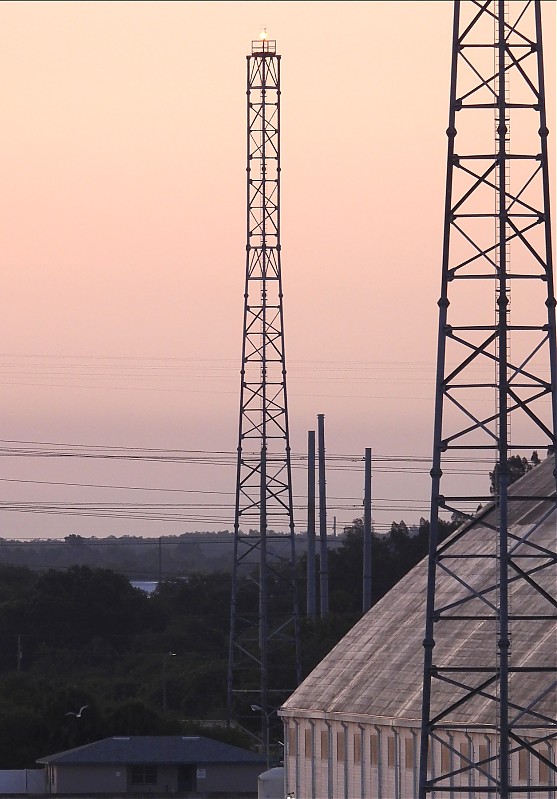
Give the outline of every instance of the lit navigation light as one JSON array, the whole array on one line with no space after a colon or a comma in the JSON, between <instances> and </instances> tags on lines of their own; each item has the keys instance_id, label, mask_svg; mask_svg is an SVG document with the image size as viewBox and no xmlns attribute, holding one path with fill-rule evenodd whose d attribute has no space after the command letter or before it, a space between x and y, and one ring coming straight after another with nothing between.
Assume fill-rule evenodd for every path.
<instances>
[{"instance_id":1,"label":"lit navigation light","mask_svg":"<svg viewBox=\"0 0 557 799\"><path fill-rule=\"evenodd\" d=\"M263 28L260 34L260 38L263 42L264 41L268 39L268 35L266 29L267 28Z\"/></svg>"}]
</instances>

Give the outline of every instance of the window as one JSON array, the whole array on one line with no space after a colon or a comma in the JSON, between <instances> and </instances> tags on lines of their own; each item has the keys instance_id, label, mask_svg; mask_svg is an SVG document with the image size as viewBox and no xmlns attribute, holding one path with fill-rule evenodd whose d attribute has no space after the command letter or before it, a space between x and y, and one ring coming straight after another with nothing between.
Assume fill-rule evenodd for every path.
<instances>
[{"instance_id":1,"label":"window","mask_svg":"<svg viewBox=\"0 0 557 799\"><path fill-rule=\"evenodd\" d=\"M461 766L465 767L469 765L470 755L468 742L464 742L459 745Z\"/></svg>"},{"instance_id":2,"label":"window","mask_svg":"<svg viewBox=\"0 0 557 799\"><path fill-rule=\"evenodd\" d=\"M288 741L289 755L292 756L296 756L296 730L294 726L290 726L289 731L289 737Z\"/></svg>"},{"instance_id":3,"label":"window","mask_svg":"<svg viewBox=\"0 0 557 799\"><path fill-rule=\"evenodd\" d=\"M379 742L378 735L372 734L370 737L370 765L374 766L378 766L379 756Z\"/></svg>"},{"instance_id":4,"label":"window","mask_svg":"<svg viewBox=\"0 0 557 799\"><path fill-rule=\"evenodd\" d=\"M388 767L395 767L395 746L396 742L394 737L390 737L387 739L388 749Z\"/></svg>"},{"instance_id":5,"label":"window","mask_svg":"<svg viewBox=\"0 0 557 799\"><path fill-rule=\"evenodd\" d=\"M480 767L489 774L491 774L491 764L489 761L489 746L486 744L480 744L478 747L478 760L483 761ZM487 764L485 761L488 760Z\"/></svg>"},{"instance_id":6,"label":"window","mask_svg":"<svg viewBox=\"0 0 557 799\"><path fill-rule=\"evenodd\" d=\"M414 769L414 740L408 737L405 741L405 769Z\"/></svg>"},{"instance_id":7,"label":"window","mask_svg":"<svg viewBox=\"0 0 557 799\"><path fill-rule=\"evenodd\" d=\"M444 743L441 747L441 771L445 773L449 772L451 770L450 757L450 751Z\"/></svg>"},{"instance_id":8,"label":"window","mask_svg":"<svg viewBox=\"0 0 557 799\"><path fill-rule=\"evenodd\" d=\"M312 740L311 742L312 734L312 730L309 728L304 730L304 752L305 758L311 758L312 752Z\"/></svg>"},{"instance_id":9,"label":"window","mask_svg":"<svg viewBox=\"0 0 557 799\"><path fill-rule=\"evenodd\" d=\"M354 733L354 764L361 764L361 733Z\"/></svg>"},{"instance_id":10,"label":"window","mask_svg":"<svg viewBox=\"0 0 557 799\"><path fill-rule=\"evenodd\" d=\"M328 742L328 730L322 730L320 735L321 749L321 760L327 760L328 758L329 747Z\"/></svg>"},{"instance_id":11,"label":"window","mask_svg":"<svg viewBox=\"0 0 557 799\"><path fill-rule=\"evenodd\" d=\"M336 754L338 762L344 762L344 748L345 734L343 730L341 731L337 731L336 738L337 751Z\"/></svg>"},{"instance_id":12,"label":"window","mask_svg":"<svg viewBox=\"0 0 557 799\"><path fill-rule=\"evenodd\" d=\"M135 765L130 767L130 781L132 785L157 785L157 767L152 765Z\"/></svg>"},{"instance_id":13,"label":"window","mask_svg":"<svg viewBox=\"0 0 557 799\"><path fill-rule=\"evenodd\" d=\"M519 781L526 781L528 778L528 751L525 749L521 749L519 752Z\"/></svg>"},{"instance_id":14,"label":"window","mask_svg":"<svg viewBox=\"0 0 557 799\"><path fill-rule=\"evenodd\" d=\"M539 783L542 785L548 785L550 778L549 768L547 764L539 759ZM548 753L542 753L547 759Z\"/></svg>"}]
</instances>

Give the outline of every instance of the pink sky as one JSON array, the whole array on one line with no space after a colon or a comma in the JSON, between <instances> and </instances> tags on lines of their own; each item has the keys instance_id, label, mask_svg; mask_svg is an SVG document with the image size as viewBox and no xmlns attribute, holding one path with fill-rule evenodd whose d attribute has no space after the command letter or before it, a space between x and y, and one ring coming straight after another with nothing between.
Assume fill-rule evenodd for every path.
<instances>
[{"instance_id":1,"label":"pink sky","mask_svg":"<svg viewBox=\"0 0 557 799\"><path fill-rule=\"evenodd\" d=\"M302 453L318 412L326 415L327 451L358 456L370 445L376 456L430 456L448 105L452 2L5 2L0 5L0 102L3 117L0 174L0 246L2 268L0 439L126 447L233 452L236 446L245 242L245 57L263 25L276 40L282 57L282 240L292 451ZM176 523L14 512L0 513L0 537L131 534L159 536L193 529L231 529L234 467L3 457L2 502L201 502L202 496L44 485L20 480L227 492L210 500L231 509L192 511L192 517ZM378 469L374 476L375 518L382 524L426 515L429 486L427 462L410 478ZM337 498L339 528L358 515L364 476L356 470L329 473L327 494ZM546 69L551 129L555 118L555 3L543 2ZM306 475L297 470L295 492L303 494Z\"/></svg>"}]
</instances>

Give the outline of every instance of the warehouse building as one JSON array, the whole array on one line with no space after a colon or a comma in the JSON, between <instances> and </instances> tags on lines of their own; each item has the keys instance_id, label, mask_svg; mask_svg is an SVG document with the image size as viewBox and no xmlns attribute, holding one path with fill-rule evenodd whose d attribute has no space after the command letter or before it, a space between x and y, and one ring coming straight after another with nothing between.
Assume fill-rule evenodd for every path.
<instances>
[{"instance_id":1,"label":"warehouse building","mask_svg":"<svg viewBox=\"0 0 557 799\"><path fill-rule=\"evenodd\" d=\"M427 561L423 560L374 606L324 659L291 696L280 710L285 726L286 796L309 799L416 799L418 793L424 625L427 582ZM435 742L429 763L433 774L455 770L476 758L488 760L496 750L493 736L468 730L469 725L493 722L487 715L493 705L479 697L477 701L454 710L446 736L446 746ZM533 625L520 621L512 625L512 664L526 666L534 659L555 668L557 656L555 622L547 621ZM491 649L496 657L494 636L485 622L476 621L448 640L436 637L436 660L443 664L443 654L460 647L463 663L477 666ZM510 529L523 537L527 525L530 542L554 553L556 548L556 515L545 517L544 503L533 499L521 505L521 511L510 517ZM555 784L555 770L524 749L512 758L513 780L521 785ZM554 493L554 460L551 456L510 488L516 495L546 497ZM485 789L476 795L495 798L495 792L486 791L494 764L487 764L483 773L477 769L454 775L455 796L462 796L457 787ZM529 589L526 581L518 580L510 586L510 601L513 606L528 606L532 612L547 612L543 596ZM478 589L493 582L493 559L480 558L471 562L469 580ZM547 675L548 689L536 710L556 718L557 694L553 674ZM471 525L464 537L466 546L481 555L490 545L484 528L477 531ZM454 599L460 589L451 578L439 574L436 595ZM556 762L555 740L540 745L539 751L551 764ZM555 568L537 580L555 597ZM520 684L511 685L516 701L528 703L518 692L529 692L533 688L522 678ZM534 799L546 799L547 791L515 794ZM455 553L464 545L461 541L454 544Z\"/></svg>"}]
</instances>

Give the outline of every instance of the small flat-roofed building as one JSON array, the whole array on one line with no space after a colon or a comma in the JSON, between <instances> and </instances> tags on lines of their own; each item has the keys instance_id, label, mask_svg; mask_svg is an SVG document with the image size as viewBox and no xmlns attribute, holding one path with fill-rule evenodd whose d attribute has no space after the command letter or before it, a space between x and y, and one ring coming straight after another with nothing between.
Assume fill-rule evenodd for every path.
<instances>
[{"instance_id":1,"label":"small flat-roofed building","mask_svg":"<svg viewBox=\"0 0 557 799\"><path fill-rule=\"evenodd\" d=\"M115 736L42 758L36 762L46 766L47 792L54 794L124 794L160 794L169 793L186 795L190 797L257 796L258 775L266 769L266 761L256 754L241 748L200 736Z\"/></svg>"},{"instance_id":2,"label":"small flat-roofed building","mask_svg":"<svg viewBox=\"0 0 557 799\"><path fill-rule=\"evenodd\" d=\"M393 587L348 633L287 700L280 711L285 725L286 796L308 799L417 799L419 773L418 762L421 715L427 564L426 558ZM453 711L444 741L435 741L432 754L432 774L456 771L470 761L488 760L496 751L493 735L468 730L472 723L476 729L486 722L493 730L493 719L488 716L493 703L478 695L477 700ZM537 499L555 495L554 458L550 457L511 486L511 490L533 498L509 519L511 534L524 536L543 553L556 551L556 512L547 515L547 503ZM555 622L550 619L532 625L523 620L512 623L512 665L527 668L532 662L545 664L550 670L546 685L535 688L540 698L535 711L556 718L557 694L553 680L557 661L557 640ZM496 647L492 630L485 621L477 620L474 625L452 626L453 638L436 636L436 661L442 664L456 648L463 664L474 668L485 661L487 651L495 659ZM512 772L526 790L515 794L516 799L547 799L547 791L527 791L530 785L556 784L555 771L526 749L512 755ZM529 589L527 581L516 581L509 587L511 607L526 607L534 615L548 612L542 593ZM491 797L489 777L474 769L454 776L455 795ZM482 586L493 584L494 560L487 558L472 559L466 580L481 594ZM438 602L444 604L455 602L465 589L439 572L437 587ZM489 546L484 528L474 529L473 522L465 534L467 550L484 554ZM528 705L529 679L547 679L538 676L511 680L512 697L520 706ZM535 575L539 584L555 598L555 571L547 569ZM534 747L554 766L556 761L556 742L548 736L548 740ZM461 541L456 533L450 551L458 557ZM438 690L437 699L441 706L448 706L448 698ZM485 769L496 767L488 763Z\"/></svg>"}]
</instances>

